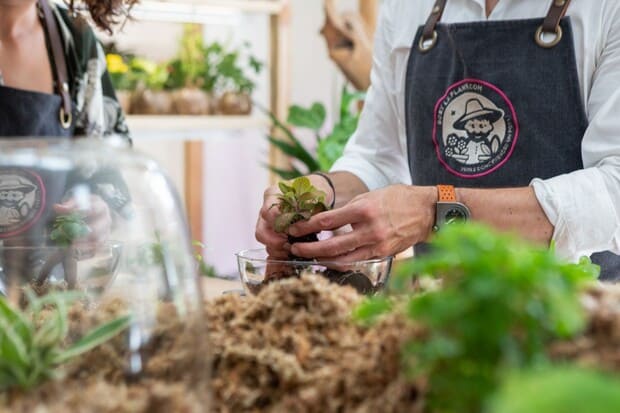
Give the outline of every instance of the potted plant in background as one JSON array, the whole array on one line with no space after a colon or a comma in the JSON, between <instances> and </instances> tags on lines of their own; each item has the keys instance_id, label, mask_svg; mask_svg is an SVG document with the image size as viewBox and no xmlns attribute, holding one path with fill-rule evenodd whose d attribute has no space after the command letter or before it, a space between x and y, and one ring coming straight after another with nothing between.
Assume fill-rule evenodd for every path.
<instances>
[{"instance_id":1,"label":"potted plant in background","mask_svg":"<svg viewBox=\"0 0 620 413\"><path fill-rule=\"evenodd\" d=\"M245 43L241 49L228 52L222 51L221 57L215 66L215 71L217 75L216 86L218 89L223 91L219 98L218 107L219 114L228 115L247 115L251 113L252 107L252 101L251 96L256 86L255 82L246 75L246 71L251 70L256 76L262 71L264 64L255 57L249 53L250 46L249 43ZM245 69L243 62L245 59Z\"/></svg>"},{"instance_id":2,"label":"potted plant in background","mask_svg":"<svg viewBox=\"0 0 620 413\"><path fill-rule=\"evenodd\" d=\"M106 55L107 68L116 94L118 102L125 113L130 113L131 108L130 106L132 89L135 89L136 83L129 66L122 55L114 53L110 53Z\"/></svg>"},{"instance_id":3,"label":"potted plant in background","mask_svg":"<svg viewBox=\"0 0 620 413\"><path fill-rule=\"evenodd\" d=\"M149 60L141 58L134 58L130 63L130 67L135 74L137 81L136 89L132 95L131 104L132 113L136 114L155 115L171 114L172 110L172 100L169 94L164 89L169 76L166 66L158 64Z\"/></svg>"},{"instance_id":4,"label":"potted plant in background","mask_svg":"<svg viewBox=\"0 0 620 413\"><path fill-rule=\"evenodd\" d=\"M314 103L309 109L296 105L290 107L286 124L270 113L269 115L273 123L274 131L280 132L284 137L277 137L273 134L267 138L271 143L291 158L293 162L290 168L284 169L272 165L267 168L283 179L292 179L318 171L326 172L330 170L335 161L341 156L348 141L357 128L360 112L360 105L364 98L364 93L358 92L350 92L346 86L342 88L339 112L339 118L330 133L322 134L326 119L326 109L322 103ZM308 130L316 137L316 152L311 154L290 126Z\"/></svg>"},{"instance_id":5,"label":"potted plant in background","mask_svg":"<svg viewBox=\"0 0 620 413\"><path fill-rule=\"evenodd\" d=\"M204 115L212 113L211 98L204 89L205 75L208 71L208 63L205 58L206 50L200 25L185 24L179 55L167 65L169 75L164 87L172 92L173 113L183 115Z\"/></svg>"}]
</instances>

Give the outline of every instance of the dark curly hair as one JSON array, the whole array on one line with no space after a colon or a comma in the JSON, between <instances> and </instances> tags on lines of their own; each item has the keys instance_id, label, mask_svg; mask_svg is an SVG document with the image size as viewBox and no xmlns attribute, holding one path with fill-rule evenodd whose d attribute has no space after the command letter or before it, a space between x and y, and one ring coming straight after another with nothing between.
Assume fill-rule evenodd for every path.
<instances>
[{"instance_id":1,"label":"dark curly hair","mask_svg":"<svg viewBox=\"0 0 620 413\"><path fill-rule=\"evenodd\" d=\"M114 24L119 23L119 17L128 17L128 13L133 6L139 2L139 0L64 0L67 2L68 6L71 11L87 10L94 23L100 28L108 32L111 32L111 28Z\"/></svg>"}]
</instances>

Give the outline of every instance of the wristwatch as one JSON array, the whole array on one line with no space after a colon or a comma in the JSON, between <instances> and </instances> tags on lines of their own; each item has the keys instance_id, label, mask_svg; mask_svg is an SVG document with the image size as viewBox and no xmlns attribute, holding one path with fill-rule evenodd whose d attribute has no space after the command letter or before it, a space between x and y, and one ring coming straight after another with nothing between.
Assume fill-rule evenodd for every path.
<instances>
[{"instance_id":1,"label":"wristwatch","mask_svg":"<svg viewBox=\"0 0 620 413\"><path fill-rule=\"evenodd\" d=\"M438 231L443 226L455 222L460 222L468 220L471 214L467 206L461 203L457 202L455 188L450 185L437 185L438 195L438 201L436 205L436 212L435 223L433 227L434 232Z\"/></svg>"}]
</instances>

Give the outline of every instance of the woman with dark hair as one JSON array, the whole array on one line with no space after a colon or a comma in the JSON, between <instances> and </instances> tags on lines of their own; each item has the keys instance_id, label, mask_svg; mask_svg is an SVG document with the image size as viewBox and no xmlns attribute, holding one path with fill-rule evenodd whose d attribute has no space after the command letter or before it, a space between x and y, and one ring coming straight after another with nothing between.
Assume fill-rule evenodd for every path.
<instances>
[{"instance_id":1,"label":"woman with dark hair","mask_svg":"<svg viewBox=\"0 0 620 413\"><path fill-rule=\"evenodd\" d=\"M66 8L46 0L0 0L0 136L104 136L113 134L128 137L128 132L122 112L118 104L107 72L104 53L93 32L80 13L86 12L101 29L109 31L111 26L137 0L88 0L77 3L71 0Z\"/></svg>"}]
</instances>

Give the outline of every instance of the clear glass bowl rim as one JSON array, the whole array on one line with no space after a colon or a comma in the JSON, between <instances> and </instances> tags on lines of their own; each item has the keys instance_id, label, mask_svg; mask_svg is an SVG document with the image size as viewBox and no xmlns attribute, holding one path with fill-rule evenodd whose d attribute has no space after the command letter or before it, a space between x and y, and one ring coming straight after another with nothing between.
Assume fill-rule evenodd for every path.
<instances>
[{"instance_id":1,"label":"clear glass bowl rim","mask_svg":"<svg viewBox=\"0 0 620 413\"><path fill-rule=\"evenodd\" d=\"M247 249L234 254L237 258L249 261L278 264L292 264L301 266L306 265L319 265L324 266L329 264L343 266L347 266L368 265L386 263L393 261L394 257L392 256L388 256L381 258L348 262L343 262L324 260L318 260L296 261L282 259L260 258L256 256L251 256L251 254L258 254L262 253L265 257L268 254L264 248L258 248L254 249Z\"/></svg>"}]
</instances>

